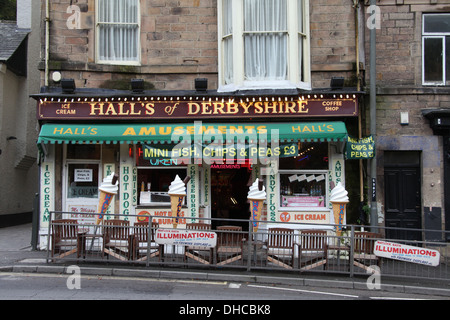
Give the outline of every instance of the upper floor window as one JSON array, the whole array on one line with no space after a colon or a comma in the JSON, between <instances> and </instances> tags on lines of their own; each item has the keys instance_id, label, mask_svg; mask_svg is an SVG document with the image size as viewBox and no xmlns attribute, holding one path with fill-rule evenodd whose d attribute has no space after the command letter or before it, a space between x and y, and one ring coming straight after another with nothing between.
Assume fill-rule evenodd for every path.
<instances>
[{"instance_id":1,"label":"upper floor window","mask_svg":"<svg viewBox=\"0 0 450 320\"><path fill-rule=\"evenodd\" d=\"M422 75L422 83L425 85L450 85L450 14L423 14L422 48L423 52L422 57L422 66L423 70Z\"/></svg>"},{"instance_id":2,"label":"upper floor window","mask_svg":"<svg viewBox=\"0 0 450 320\"><path fill-rule=\"evenodd\" d=\"M101 63L118 64L138 65L140 61L140 11L139 13L140 0L97 0L96 16L97 20L96 26L97 62Z\"/></svg>"},{"instance_id":3,"label":"upper floor window","mask_svg":"<svg viewBox=\"0 0 450 320\"><path fill-rule=\"evenodd\" d=\"M219 24L219 46L220 54L219 65L220 91L231 91L239 89L288 88L298 88L310 89L309 28L309 5L308 0L219 0L218 20Z\"/></svg>"}]
</instances>

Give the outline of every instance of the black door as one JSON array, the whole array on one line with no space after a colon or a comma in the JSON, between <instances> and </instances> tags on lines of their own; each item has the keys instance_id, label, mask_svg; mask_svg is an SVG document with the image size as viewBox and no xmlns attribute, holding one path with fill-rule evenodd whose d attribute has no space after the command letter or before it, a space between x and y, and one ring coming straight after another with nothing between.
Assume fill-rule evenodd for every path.
<instances>
[{"instance_id":1,"label":"black door","mask_svg":"<svg viewBox=\"0 0 450 320\"><path fill-rule=\"evenodd\" d=\"M417 229L421 229L421 183L420 168L415 166L409 167L398 166L398 164L393 166L385 166L385 171L384 175L385 183L385 223L386 227ZM421 232L410 230L393 230L387 229L386 234L388 238L394 239L417 240L421 240Z\"/></svg>"}]
</instances>

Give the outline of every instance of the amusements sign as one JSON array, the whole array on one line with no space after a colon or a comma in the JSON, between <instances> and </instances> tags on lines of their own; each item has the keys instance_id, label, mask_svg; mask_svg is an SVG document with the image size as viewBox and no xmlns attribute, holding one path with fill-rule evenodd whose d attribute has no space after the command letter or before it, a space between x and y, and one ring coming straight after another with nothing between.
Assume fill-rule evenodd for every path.
<instances>
[{"instance_id":1,"label":"amusements sign","mask_svg":"<svg viewBox=\"0 0 450 320\"><path fill-rule=\"evenodd\" d=\"M337 98L331 95L320 98L306 97L263 97L244 99L213 97L205 97L202 101L184 97L141 97L128 100L124 98L94 99L77 99L41 100L38 106L37 116L39 120L47 119L72 120L108 119L112 120L125 119L129 120L134 119L185 119L232 118L289 117L293 116L304 117L345 116L358 116L358 100L356 96Z\"/></svg>"},{"instance_id":2,"label":"amusements sign","mask_svg":"<svg viewBox=\"0 0 450 320\"><path fill-rule=\"evenodd\" d=\"M411 246L395 243L383 241L376 241L375 243L374 254L377 256L402 261L430 266L438 266L440 261L440 253L436 250L425 248Z\"/></svg>"},{"instance_id":3,"label":"amusements sign","mask_svg":"<svg viewBox=\"0 0 450 320\"><path fill-rule=\"evenodd\" d=\"M362 159L372 159L375 154L375 144L374 140L372 136L365 137L360 139L353 138L349 136L346 146L346 159L353 159L357 160Z\"/></svg>"}]
</instances>

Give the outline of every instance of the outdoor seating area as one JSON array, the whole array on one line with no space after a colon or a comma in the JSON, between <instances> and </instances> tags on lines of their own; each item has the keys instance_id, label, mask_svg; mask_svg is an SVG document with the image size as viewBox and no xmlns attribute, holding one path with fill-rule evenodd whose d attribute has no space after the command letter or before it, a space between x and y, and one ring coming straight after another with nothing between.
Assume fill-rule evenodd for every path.
<instances>
[{"instance_id":1,"label":"outdoor seating area","mask_svg":"<svg viewBox=\"0 0 450 320\"><path fill-rule=\"evenodd\" d=\"M114 219L106 219L99 224L81 227L77 219L56 219L51 222L52 227L49 236L49 260L54 261L62 259L76 259L80 261L98 261L141 264L158 264L187 267L195 266L264 269L277 269L303 272L310 271L326 271L349 272L350 268L364 273L374 265L381 266L381 259L373 254L374 243L382 235L368 232L354 232L352 245L348 235L338 237L330 227L322 230L317 228L305 229L304 226L294 225L290 227L273 227L269 224L262 224L257 232L252 231L250 222L247 230L241 226L232 225L231 221L225 221L213 229L211 222L206 219L180 225L176 228L161 227L156 220L131 222L114 217ZM187 242L161 243L157 238L158 232L163 231L178 234L194 235L213 234L215 238L213 243Z\"/></svg>"},{"instance_id":2,"label":"outdoor seating area","mask_svg":"<svg viewBox=\"0 0 450 320\"><path fill-rule=\"evenodd\" d=\"M280 272L341 274L346 275L365 275L380 272L384 275L392 274L413 277L429 277L433 274L437 278L450 274L447 247L440 243L403 241L387 239L385 229L367 230L360 226L348 225L337 235L335 225L325 224L275 223L260 220L258 228L254 229L253 220L211 219L185 219L184 223L173 226L174 219L170 217L113 216L107 217L98 224L92 223L86 225L85 220L72 213L58 213L50 222L48 233L48 250L47 261L53 263L70 261L70 263L108 263L127 264L146 267L197 268L255 270L275 270ZM376 241L386 245L392 241L410 247L435 249L441 251L437 266L422 265L389 259L376 254Z\"/></svg>"}]
</instances>

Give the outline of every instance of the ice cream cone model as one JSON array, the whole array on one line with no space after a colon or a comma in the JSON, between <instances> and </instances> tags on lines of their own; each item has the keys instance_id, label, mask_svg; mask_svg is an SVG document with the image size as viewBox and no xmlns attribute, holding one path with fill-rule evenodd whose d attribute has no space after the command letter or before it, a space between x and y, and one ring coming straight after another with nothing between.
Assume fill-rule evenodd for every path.
<instances>
[{"instance_id":1,"label":"ice cream cone model","mask_svg":"<svg viewBox=\"0 0 450 320\"><path fill-rule=\"evenodd\" d=\"M96 220L97 225L101 224L108 209L114 197L118 191L118 176L113 173L106 177L99 188L100 193L99 200L98 210L99 214Z\"/></svg>"},{"instance_id":2,"label":"ice cream cone model","mask_svg":"<svg viewBox=\"0 0 450 320\"><path fill-rule=\"evenodd\" d=\"M344 223L344 219L346 214L346 207L349 201L348 193L342 185L340 181L335 188L331 191L330 198L330 202L332 203L332 207L334 218L334 223L336 226L336 235L341 236L342 231L342 227Z\"/></svg>"},{"instance_id":3,"label":"ice cream cone model","mask_svg":"<svg viewBox=\"0 0 450 320\"><path fill-rule=\"evenodd\" d=\"M177 228L182 207L183 201L186 195L186 186L184 182L180 179L178 174L175 179L169 187L169 191L168 193L170 197L171 201L171 208L172 220L173 228Z\"/></svg>"},{"instance_id":4,"label":"ice cream cone model","mask_svg":"<svg viewBox=\"0 0 450 320\"><path fill-rule=\"evenodd\" d=\"M250 208L251 214L250 219L254 221L252 222L253 226L253 232L257 232L259 226L259 222L261 218L261 214L263 206L264 200L266 199L266 195L265 188L261 182L260 184L257 178L250 188L248 193L248 197L247 197L250 202Z\"/></svg>"}]
</instances>

